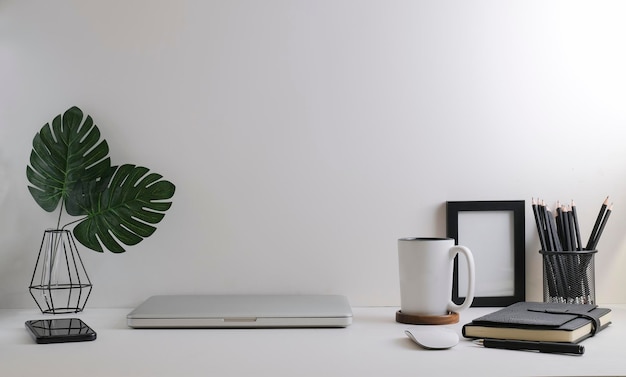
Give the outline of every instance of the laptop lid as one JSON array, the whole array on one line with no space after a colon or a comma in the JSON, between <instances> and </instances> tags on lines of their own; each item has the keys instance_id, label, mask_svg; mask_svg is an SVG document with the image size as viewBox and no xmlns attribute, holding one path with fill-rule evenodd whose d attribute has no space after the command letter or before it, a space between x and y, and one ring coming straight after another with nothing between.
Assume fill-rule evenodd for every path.
<instances>
[{"instance_id":1,"label":"laptop lid","mask_svg":"<svg viewBox=\"0 0 626 377\"><path fill-rule=\"evenodd\" d=\"M293 327L346 327L352 323L352 312L346 296L337 295L161 295L150 297L127 315L127 325L134 328L270 328Z\"/></svg>"}]
</instances>

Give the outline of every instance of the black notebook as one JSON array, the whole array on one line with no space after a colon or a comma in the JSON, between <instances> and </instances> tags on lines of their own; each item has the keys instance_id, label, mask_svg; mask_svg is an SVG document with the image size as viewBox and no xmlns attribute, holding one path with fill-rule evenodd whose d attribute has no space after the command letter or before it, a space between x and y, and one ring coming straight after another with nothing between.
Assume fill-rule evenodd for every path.
<instances>
[{"instance_id":1,"label":"black notebook","mask_svg":"<svg viewBox=\"0 0 626 377\"><path fill-rule=\"evenodd\" d=\"M606 308L600 308L595 305L579 304L570 304L531 302L519 302L497 311L475 319L470 323L463 326L462 332L464 337L471 338L485 338L517 340L577 343L586 338L605 328L610 324L611 316L611 310Z\"/></svg>"}]
</instances>

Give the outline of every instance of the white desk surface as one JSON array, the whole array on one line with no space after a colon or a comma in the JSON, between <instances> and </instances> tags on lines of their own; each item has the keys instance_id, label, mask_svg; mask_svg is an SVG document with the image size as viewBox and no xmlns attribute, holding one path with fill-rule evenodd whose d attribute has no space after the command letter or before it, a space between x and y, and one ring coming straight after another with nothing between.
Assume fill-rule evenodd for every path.
<instances>
[{"instance_id":1,"label":"white desk surface","mask_svg":"<svg viewBox=\"0 0 626 377\"><path fill-rule=\"evenodd\" d=\"M430 351L421 349L405 336L404 329L415 327L394 322L397 308L386 307L368 308L353 308L354 317L352 326L340 329L262 329L240 330L219 329L189 330L140 330L127 328L125 318L130 309L88 309L77 315L60 315L56 317L80 317L98 333L97 340L90 342L39 345L32 340L24 326L25 320L55 317L32 310L0 310L0 375L5 376L218 376L449 376L576 376L626 375L626 305L602 305L613 309L613 324L596 336L583 342L587 352L581 356L489 349L483 348L462 337L460 344L449 350ZM447 326L461 333L461 326L474 318L495 310L495 308L472 308L462 313L459 324Z\"/></svg>"}]
</instances>

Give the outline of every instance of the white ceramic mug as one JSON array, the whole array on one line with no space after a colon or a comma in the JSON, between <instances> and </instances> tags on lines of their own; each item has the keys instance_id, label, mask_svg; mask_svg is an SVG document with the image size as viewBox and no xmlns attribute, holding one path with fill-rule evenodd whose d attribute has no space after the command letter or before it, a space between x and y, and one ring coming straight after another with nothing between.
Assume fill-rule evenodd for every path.
<instances>
[{"instance_id":1,"label":"white ceramic mug","mask_svg":"<svg viewBox=\"0 0 626 377\"><path fill-rule=\"evenodd\" d=\"M472 253L466 246L456 246L453 238L403 238L398 240L399 269L401 298L401 313L408 315L433 316L447 315L451 312L458 312L469 307L474 299L474 261ZM452 292L454 259L457 254L463 254L467 260L468 272L468 287L464 302L460 306L453 303L451 298Z\"/></svg>"}]
</instances>

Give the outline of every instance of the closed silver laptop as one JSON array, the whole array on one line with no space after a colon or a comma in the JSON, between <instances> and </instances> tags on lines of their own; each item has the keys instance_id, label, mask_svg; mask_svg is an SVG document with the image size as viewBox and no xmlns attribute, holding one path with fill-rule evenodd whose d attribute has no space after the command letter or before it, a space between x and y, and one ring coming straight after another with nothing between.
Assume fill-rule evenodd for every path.
<instances>
[{"instance_id":1,"label":"closed silver laptop","mask_svg":"<svg viewBox=\"0 0 626 377\"><path fill-rule=\"evenodd\" d=\"M127 325L133 328L271 328L294 327L346 327L352 323L352 312L346 296L337 295L162 295L150 297L127 315Z\"/></svg>"}]
</instances>

